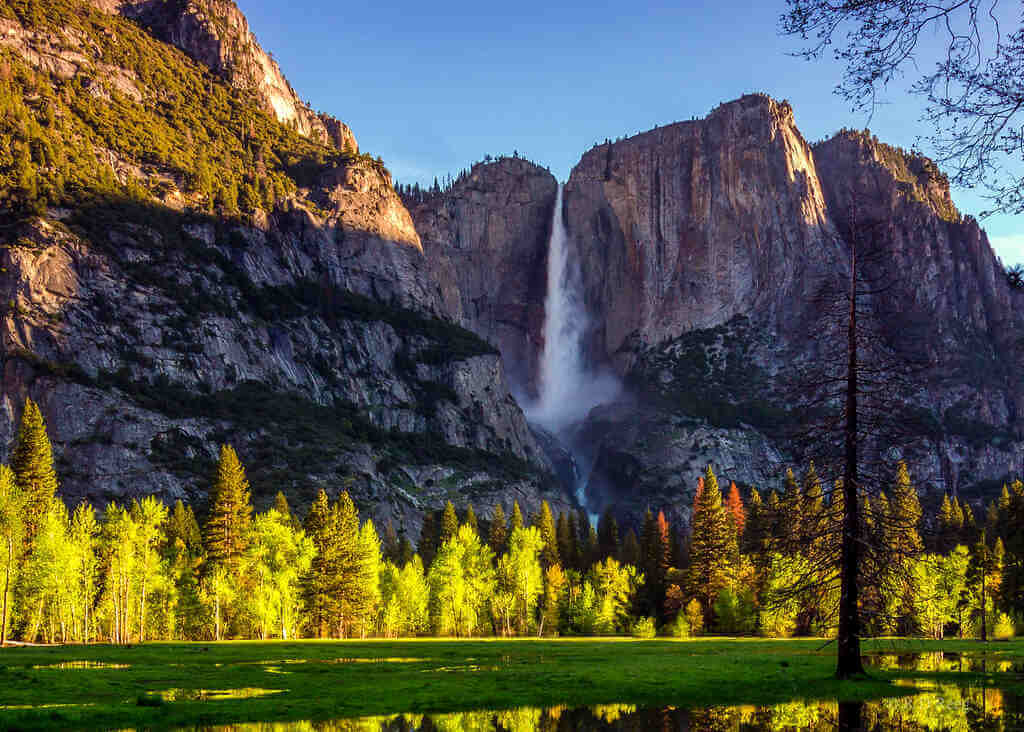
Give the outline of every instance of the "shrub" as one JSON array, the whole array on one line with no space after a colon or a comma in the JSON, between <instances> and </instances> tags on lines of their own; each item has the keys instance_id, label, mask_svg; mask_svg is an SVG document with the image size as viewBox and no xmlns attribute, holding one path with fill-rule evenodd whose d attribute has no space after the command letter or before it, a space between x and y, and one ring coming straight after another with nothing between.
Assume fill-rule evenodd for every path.
<instances>
[{"instance_id":1,"label":"shrub","mask_svg":"<svg viewBox=\"0 0 1024 732\"><path fill-rule=\"evenodd\" d=\"M703 612L700 603L697 599L693 599L685 606L685 615L691 632L694 636L700 634L704 627L704 619Z\"/></svg>"},{"instance_id":2,"label":"shrub","mask_svg":"<svg viewBox=\"0 0 1024 732\"><path fill-rule=\"evenodd\" d=\"M1000 640L1008 640L1013 638L1015 634L1015 628L1012 619L1004 613L1000 613L996 619L992 633L993 638Z\"/></svg>"},{"instance_id":3,"label":"shrub","mask_svg":"<svg viewBox=\"0 0 1024 732\"><path fill-rule=\"evenodd\" d=\"M665 626L664 631L668 637L677 638L689 638L691 635L690 625L685 613L680 612L672 622Z\"/></svg>"},{"instance_id":4,"label":"shrub","mask_svg":"<svg viewBox=\"0 0 1024 732\"><path fill-rule=\"evenodd\" d=\"M725 588L718 593L713 606L713 612L716 619L716 629L720 632L727 634L745 634L754 632L757 624L757 614L754 608L754 599L750 591L745 591L739 595L730 588Z\"/></svg>"},{"instance_id":5,"label":"shrub","mask_svg":"<svg viewBox=\"0 0 1024 732\"><path fill-rule=\"evenodd\" d=\"M650 617L644 617L636 620L633 624L631 630L631 635L636 638L645 639L650 639L656 637L656 628L654 619Z\"/></svg>"}]
</instances>

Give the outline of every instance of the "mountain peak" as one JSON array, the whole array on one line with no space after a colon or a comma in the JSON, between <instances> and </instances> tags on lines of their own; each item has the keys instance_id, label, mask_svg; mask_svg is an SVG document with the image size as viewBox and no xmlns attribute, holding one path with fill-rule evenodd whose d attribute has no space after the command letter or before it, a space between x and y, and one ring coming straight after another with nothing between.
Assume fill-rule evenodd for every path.
<instances>
[{"instance_id":1,"label":"mountain peak","mask_svg":"<svg viewBox=\"0 0 1024 732\"><path fill-rule=\"evenodd\" d=\"M137 22L157 38L176 47L236 88L251 92L266 110L280 122L293 126L300 134L347 152L358 153L358 145L354 135L347 125L332 117L315 112L299 98L272 56L263 49L250 29L246 18L233 0L95 0L93 4L104 12L120 14Z\"/></svg>"}]
</instances>

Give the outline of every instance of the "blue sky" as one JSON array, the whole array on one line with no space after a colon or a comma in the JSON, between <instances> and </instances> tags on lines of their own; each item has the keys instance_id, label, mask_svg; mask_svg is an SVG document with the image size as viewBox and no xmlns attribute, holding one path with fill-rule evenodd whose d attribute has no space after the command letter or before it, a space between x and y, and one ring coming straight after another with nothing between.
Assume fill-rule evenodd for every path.
<instances>
[{"instance_id":1,"label":"blue sky","mask_svg":"<svg viewBox=\"0 0 1024 732\"><path fill-rule=\"evenodd\" d=\"M553 4L531 0L510 3L464 2L431 3L385 0L374 3L302 0L298 3L239 0L260 43L273 54L302 99L350 124L363 151L382 156L397 180L428 182L459 171L487 154L519 152L565 180L582 153L597 142L704 115L721 102L758 90L792 103L799 128L810 142L826 137L841 127L868 127L884 141L909 149L920 132L921 100L905 93L906 83L890 88L885 105L868 121L831 93L842 72L832 61L811 63L788 56L796 40L777 36L777 18L784 8L783 0L750 3L727 0L716 2L574 2ZM998 216L982 222L1005 263L1024 262L1024 222L1016 216ZM985 208L985 201L971 191L954 191L954 200L964 213L976 214Z\"/></svg>"}]
</instances>

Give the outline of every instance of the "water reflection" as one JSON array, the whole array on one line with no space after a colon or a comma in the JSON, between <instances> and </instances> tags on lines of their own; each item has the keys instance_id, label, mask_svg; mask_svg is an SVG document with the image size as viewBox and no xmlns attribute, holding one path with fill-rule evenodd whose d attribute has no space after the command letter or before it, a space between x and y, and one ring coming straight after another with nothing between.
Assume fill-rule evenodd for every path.
<instances>
[{"instance_id":1,"label":"water reflection","mask_svg":"<svg viewBox=\"0 0 1024 732\"><path fill-rule=\"evenodd\" d=\"M920 683L920 693L869 702L796 702L764 707L751 706L686 709L672 707L640 708L629 705L603 705L587 708L552 707L547 709L525 708L501 711L479 711L423 715L409 714L318 722L262 723L200 728L212 732L296 732L304 730L327 732L557 732L676 730L731 732L872 732L897 729L903 732L958 732L1015 730L1024 728L1024 699L997 689L968 688L950 684Z\"/></svg>"},{"instance_id":2,"label":"water reflection","mask_svg":"<svg viewBox=\"0 0 1024 732\"><path fill-rule=\"evenodd\" d=\"M962 653L937 651L933 652L892 654L873 654L864 656L864 665L883 670L934 672L1024 673L1024 664L1018 659L1009 659L998 653Z\"/></svg>"}]
</instances>

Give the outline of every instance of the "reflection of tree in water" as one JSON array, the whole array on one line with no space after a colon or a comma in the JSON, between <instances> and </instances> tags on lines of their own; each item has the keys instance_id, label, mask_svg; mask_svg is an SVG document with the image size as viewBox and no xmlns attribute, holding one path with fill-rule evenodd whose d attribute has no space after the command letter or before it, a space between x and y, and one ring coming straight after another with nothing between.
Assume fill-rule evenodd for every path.
<instances>
[{"instance_id":1,"label":"reflection of tree in water","mask_svg":"<svg viewBox=\"0 0 1024 732\"><path fill-rule=\"evenodd\" d=\"M1024 728L1024 698L995 689L969 688L917 679L918 694L867 702L797 701L766 707L742 706L689 710L672 707L646 708L620 704L580 708L554 707L547 709L527 708L499 711L477 711L420 715L411 714L320 722L263 723L207 729L211 732L232 731L243 732L451 732L634 732L686 730L708 732L881 732L894 729L903 732L955 732L1002 731ZM935 659L930 653L923 663L928 669L947 670L955 659Z\"/></svg>"}]
</instances>

